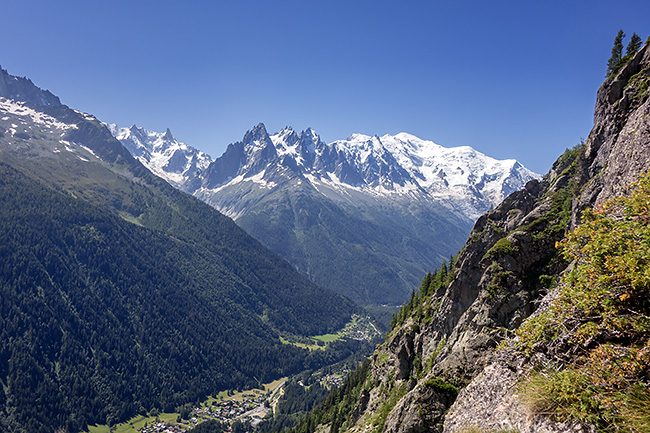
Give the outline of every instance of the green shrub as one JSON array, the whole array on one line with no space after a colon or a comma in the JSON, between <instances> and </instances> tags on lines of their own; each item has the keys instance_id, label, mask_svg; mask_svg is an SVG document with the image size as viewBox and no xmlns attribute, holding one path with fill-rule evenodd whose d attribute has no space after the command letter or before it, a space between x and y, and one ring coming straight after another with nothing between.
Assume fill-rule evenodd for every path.
<instances>
[{"instance_id":1,"label":"green shrub","mask_svg":"<svg viewBox=\"0 0 650 433\"><path fill-rule=\"evenodd\" d=\"M560 244L566 259L575 262L574 269L561 278L559 296L546 311L523 324L517 332L520 348L530 355L541 346L558 364L566 366L556 371L544 371L532 375L522 386L522 396L537 413L550 414L562 420L575 419L592 423L619 431L649 431L650 373L650 176L645 176L633 188L630 195L607 202L596 209L586 211L583 215L584 222Z\"/></svg>"},{"instance_id":2,"label":"green shrub","mask_svg":"<svg viewBox=\"0 0 650 433\"><path fill-rule=\"evenodd\" d=\"M408 391L405 384L401 384L401 385L394 388L389 391L389 395L387 400L383 403L378 412L373 419L372 423L375 428L372 432L381 432L382 430L388 415L393 408L399 401Z\"/></svg>"},{"instance_id":3,"label":"green shrub","mask_svg":"<svg viewBox=\"0 0 650 433\"><path fill-rule=\"evenodd\" d=\"M436 393L441 394L448 397L450 401L454 401L459 393L459 389L455 386L449 383L438 377L436 377L426 381L425 384L428 387L433 389Z\"/></svg>"},{"instance_id":4,"label":"green shrub","mask_svg":"<svg viewBox=\"0 0 650 433\"><path fill-rule=\"evenodd\" d=\"M506 238L501 238L491 247L485 255L484 259L488 258L492 259L502 257L508 255L515 255L519 251L517 247L510 241Z\"/></svg>"}]
</instances>

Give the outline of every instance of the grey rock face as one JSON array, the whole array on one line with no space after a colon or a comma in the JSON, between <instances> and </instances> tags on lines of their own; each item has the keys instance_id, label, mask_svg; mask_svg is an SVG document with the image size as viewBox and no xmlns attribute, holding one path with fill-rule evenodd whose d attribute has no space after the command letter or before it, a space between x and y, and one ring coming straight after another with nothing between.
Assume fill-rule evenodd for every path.
<instances>
[{"instance_id":1,"label":"grey rock face","mask_svg":"<svg viewBox=\"0 0 650 433\"><path fill-rule=\"evenodd\" d=\"M596 433L594 428L576 423L555 422L546 417L534 414L522 404L517 387L526 367L526 361L522 357L510 356L500 356L498 360L491 363L466 387L460 392L456 401L451 407L444 420L444 433L460 433L473 428L482 431L517 431L521 433Z\"/></svg>"},{"instance_id":2,"label":"grey rock face","mask_svg":"<svg viewBox=\"0 0 650 433\"><path fill-rule=\"evenodd\" d=\"M34 85L31 80L21 77L11 76L7 71L0 68L0 96L7 98L39 105L52 106L56 106L61 105L60 99L47 90L43 90Z\"/></svg>"},{"instance_id":3,"label":"grey rock face","mask_svg":"<svg viewBox=\"0 0 650 433\"><path fill-rule=\"evenodd\" d=\"M435 391L434 387L430 386L424 382L419 384L410 392L405 395L390 412L385 422L383 432L386 433L411 433L442 432L441 422L444 418L446 410L454 399L450 396Z\"/></svg>"}]
</instances>

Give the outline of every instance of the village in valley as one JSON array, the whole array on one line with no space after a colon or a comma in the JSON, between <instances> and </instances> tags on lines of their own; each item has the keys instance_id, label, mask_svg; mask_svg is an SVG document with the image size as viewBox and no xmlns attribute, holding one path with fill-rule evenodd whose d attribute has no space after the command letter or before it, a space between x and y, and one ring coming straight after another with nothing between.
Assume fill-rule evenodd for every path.
<instances>
[{"instance_id":1,"label":"village in valley","mask_svg":"<svg viewBox=\"0 0 650 433\"><path fill-rule=\"evenodd\" d=\"M246 429L250 426L254 427L271 411L274 404L281 394L285 378L267 385L269 392L258 389L235 394L222 400L212 399L191 411L187 420L177 418L176 422L165 422L162 418L154 419L136 431L143 433L182 433L205 421L216 420L224 425L226 431L233 431L232 425L237 421Z\"/></svg>"},{"instance_id":2,"label":"village in valley","mask_svg":"<svg viewBox=\"0 0 650 433\"><path fill-rule=\"evenodd\" d=\"M247 431L250 426L255 427L273 408L282 393L282 387L287 378L283 378L269 384L265 385L264 389L255 389L236 393L224 392L212 398L185 414L161 414L154 417L150 416L129 422L130 429L117 428L115 433L123 431L134 431L142 433L179 433L187 431L206 421L215 420L223 425L225 431Z\"/></svg>"}]
</instances>

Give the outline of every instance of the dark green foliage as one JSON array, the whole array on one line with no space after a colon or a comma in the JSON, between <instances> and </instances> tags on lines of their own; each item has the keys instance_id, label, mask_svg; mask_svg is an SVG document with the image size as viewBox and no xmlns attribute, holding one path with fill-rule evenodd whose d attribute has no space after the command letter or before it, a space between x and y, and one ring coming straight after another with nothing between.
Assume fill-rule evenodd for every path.
<instances>
[{"instance_id":1,"label":"dark green foliage","mask_svg":"<svg viewBox=\"0 0 650 433\"><path fill-rule=\"evenodd\" d=\"M252 431L252 429L249 422L240 420L235 420L231 425L230 432L233 433L246 433Z\"/></svg>"},{"instance_id":2,"label":"dark green foliage","mask_svg":"<svg viewBox=\"0 0 650 433\"><path fill-rule=\"evenodd\" d=\"M611 56L607 64L607 69L606 76L610 77L616 74L620 68L622 60L623 40L625 35L622 29L620 29L615 38L613 47L611 52Z\"/></svg>"},{"instance_id":3,"label":"dark green foliage","mask_svg":"<svg viewBox=\"0 0 650 433\"><path fill-rule=\"evenodd\" d=\"M566 148L562 155L555 161L554 167L563 168L565 172L570 167L574 166L579 156L584 150L585 146L584 141L581 138L580 143L571 148Z\"/></svg>"},{"instance_id":4,"label":"dark green foliage","mask_svg":"<svg viewBox=\"0 0 650 433\"><path fill-rule=\"evenodd\" d=\"M300 412L307 412L315 406L314 402L319 402L324 399L328 392L317 382L307 385L301 385L294 379L288 381L283 388L283 399L279 402L276 410L282 414L288 414Z\"/></svg>"},{"instance_id":5,"label":"dark green foliage","mask_svg":"<svg viewBox=\"0 0 650 433\"><path fill-rule=\"evenodd\" d=\"M191 403L186 403L186 404L179 406L175 408L175 412L179 413L179 416L181 420L188 420L193 409L194 409L194 405Z\"/></svg>"},{"instance_id":6,"label":"dark green foliage","mask_svg":"<svg viewBox=\"0 0 650 433\"><path fill-rule=\"evenodd\" d=\"M349 375L342 386L332 391L322 403L302 420L299 425L291 430L292 433L313 433L319 424L331 424L330 433L338 432L341 425L348 420L349 415L353 410L357 403L364 384L368 376L371 362L368 358L355 370Z\"/></svg>"},{"instance_id":7,"label":"dark green foliage","mask_svg":"<svg viewBox=\"0 0 650 433\"><path fill-rule=\"evenodd\" d=\"M272 325L294 332L322 331L331 327L318 317L318 297L302 299L292 307L281 300L291 294L276 291L273 287L296 291L301 277L292 280L276 256L268 255L266 268L259 266L264 251L251 239L249 249L260 249L257 254L216 255L215 249L225 250L243 242L226 229L233 224L194 199L186 199L198 205L187 211L204 212L206 227L194 226L199 235L178 229L174 238L167 235L175 225L173 217L164 232L131 224L109 212L31 179L5 164L0 164L0 301L0 382L0 431L35 432L63 428L75 433L90 423L113 424L157 408L168 411L222 389L252 386L334 360L341 354L319 351L312 352L279 343L278 334L253 312L266 312ZM293 324L304 311L314 317L303 325ZM212 249L201 246L214 241Z\"/></svg>"},{"instance_id":8,"label":"dark green foliage","mask_svg":"<svg viewBox=\"0 0 650 433\"><path fill-rule=\"evenodd\" d=\"M556 276L544 275L540 275L538 278L539 284L546 289L552 289L557 286L557 278Z\"/></svg>"},{"instance_id":9,"label":"dark green foliage","mask_svg":"<svg viewBox=\"0 0 650 433\"><path fill-rule=\"evenodd\" d=\"M622 60L625 64L642 46L642 41L640 37L634 32L626 48L626 53Z\"/></svg>"},{"instance_id":10,"label":"dark green foliage","mask_svg":"<svg viewBox=\"0 0 650 433\"><path fill-rule=\"evenodd\" d=\"M607 63L608 69L607 67L606 77L611 77L615 75L623 65L627 63L642 46L642 39L634 32L626 48L626 54L622 56L623 46L623 40L625 37L624 31L620 29L614 41L614 45L612 49L611 56Z\"/></svg>"},{"instance_id":11,"label":"dark green foliage","mask_svg":"<svg viewBox=\"0 0 650 433\"><path fill-rule=\"evenodd\" d=\"M460 390L455 386L442 380L441 378L436 377L426 381L425 384L426 386L431 388L437 393L441 395L446 397L449 401L453 402L456 398Z\"/></svg>"},{"instance_id":12,"label":"dark green foliage","mask_svg":"<svg viewBox=\"0 0 650 433\"><path fill-rule=\"evenodd\" d=\"M223 424L216 420L208 420L187 431L189 433L220 433L228 431L228 426Z\"/></svg>"},{"instance_id":13,"label":"dark green foliage","mask_svg":"<svg viewBox=\"0 0 650 433\"><path fill-rule=\"evenodd\" d=\"M518 251L512 242L505 238L500 238L489 251L485 254L484 259L492 259L509 255L515 255Z\"/></svg>"}]
</instances>

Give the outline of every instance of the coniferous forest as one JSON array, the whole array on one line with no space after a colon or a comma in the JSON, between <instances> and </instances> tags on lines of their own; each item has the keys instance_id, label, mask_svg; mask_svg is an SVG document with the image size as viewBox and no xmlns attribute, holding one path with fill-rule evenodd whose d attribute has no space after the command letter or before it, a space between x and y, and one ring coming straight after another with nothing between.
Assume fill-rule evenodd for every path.
<instances>
[{"instance_id":1,"label":"coniferous forest","mask_svg":"<svg viewBox=\"0 0 650 433\"><path fill-rule=\"evenodd\" d=\"M193 267L199 258L190 246L151 230L132 224L61 192L44 186L3 164L0 168L0 200L2 204L2 266L0 270L2 327L0 332L3 343L0 353L0 377L6 378L0 398L0 404L6 408L2 423L9 430L14 426L23 426L24 431L41 431L63 425L70 431L77 431L91 423L111 424L151 410L172 411L179 404L200 399L215 390L253 386L349 355L345 350L311 352L280 343L277 334L251 315L244 322L242 308L227 292L205 295L205 286L220 287L222 282L210 281L211 273Z\"/></svg>"}]
</instances>

